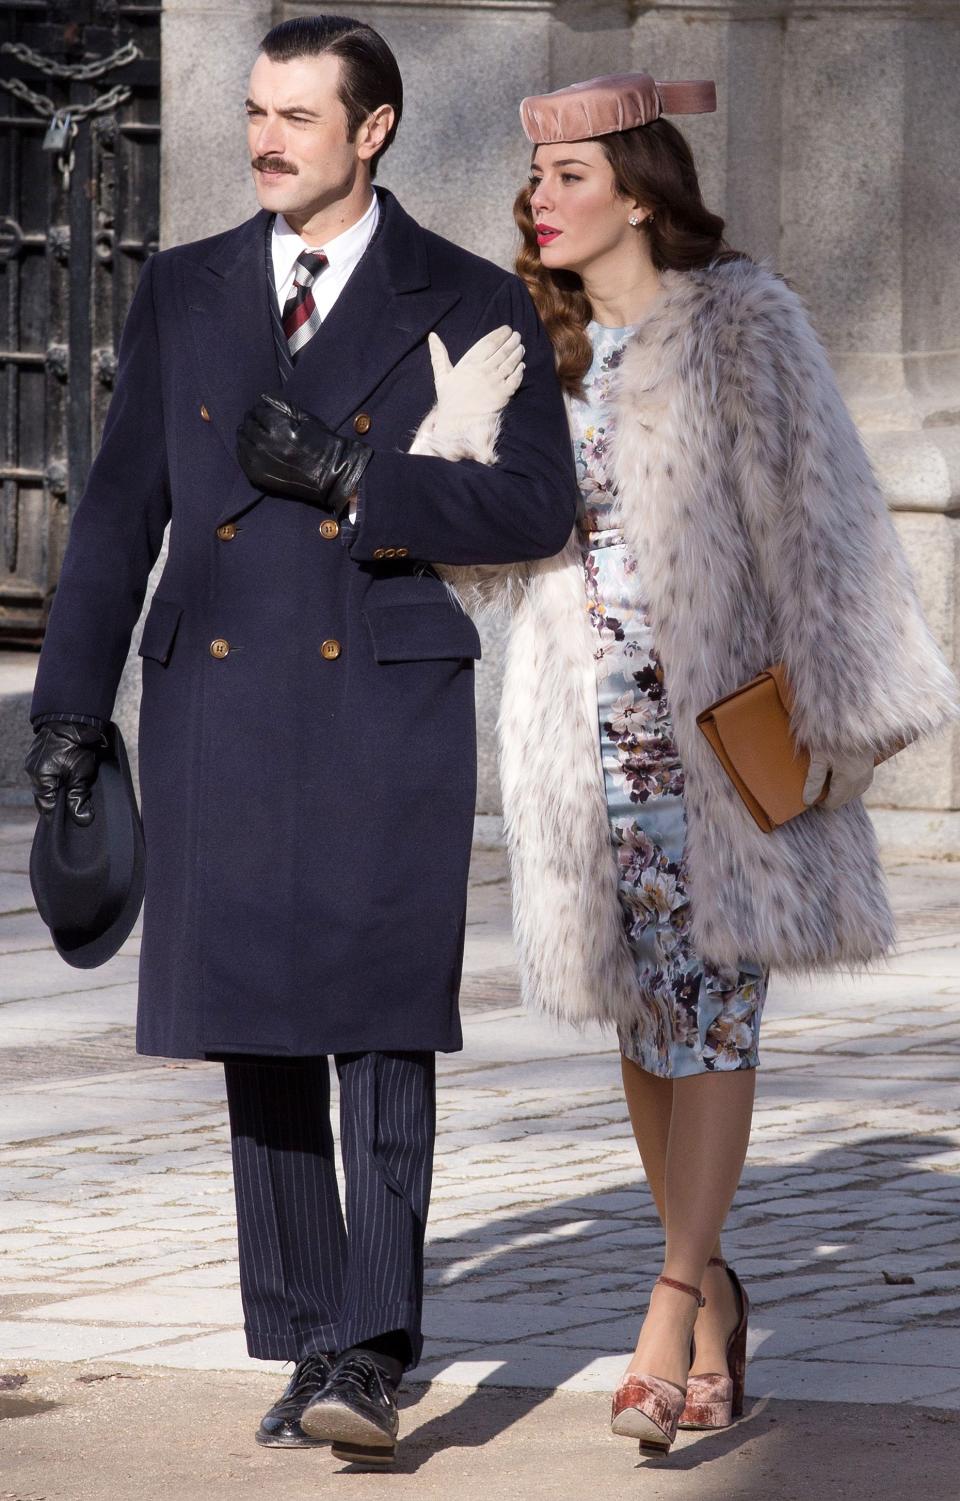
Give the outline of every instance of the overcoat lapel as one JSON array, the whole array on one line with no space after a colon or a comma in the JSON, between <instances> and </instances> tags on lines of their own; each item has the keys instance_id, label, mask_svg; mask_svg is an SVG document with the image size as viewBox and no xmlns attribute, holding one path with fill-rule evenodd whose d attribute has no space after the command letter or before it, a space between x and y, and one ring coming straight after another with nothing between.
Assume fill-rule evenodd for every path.
<instances>
[{"instance_id":1,"label":"overcoat lapel","mask_svg":"<svg viewBox=\"0 0 960 1501\"><path fill-rule=\"evenodd\" d=\"M303 350L283 391L286 397L321 417L334 430L354 415L374 389L459 299L459 294L431 292L422 230L387 192L380 192L381 219L377 234L324 323Z\"/></svg>"},{"instance_id":2,"label":"overcoat lapel","mask_svg":"<svg viewBox=\"0 0 960 1501\"><path fill-rule=\"evenodd\" d=\"M264 257L264 244L269 216L262 211L217 246L204 266L192 274L189 300L198 359L210 397L204 401L231 457L235 455L237 426L260 392L278 390L337 430L352 417L381 382L459 300L459 293L431 291L423 232L388 192L380 189L381 219L377 234L324 323L305 348L285 383L278 370ZM262 498L237 465L235 477L219 511L218 523L232 519Z\"/></svg>"},{"instance_id":3,"label":"overcoat lapel","mask_svg":"<svg viewBox=\"0 0 960 1501\"><path fill-rule=\"evenodd\" d=\"M190 272L188 299L192 331L203 380L203 400L218 434L235 464L235 473L223 514L237 515L260 498L261 493L251 485L235 460L237 427L261 391L277 391L280 381L265 271L265 240L270 214L263 210L216 244L205 263Z\"/></svg>"}]
</instances>

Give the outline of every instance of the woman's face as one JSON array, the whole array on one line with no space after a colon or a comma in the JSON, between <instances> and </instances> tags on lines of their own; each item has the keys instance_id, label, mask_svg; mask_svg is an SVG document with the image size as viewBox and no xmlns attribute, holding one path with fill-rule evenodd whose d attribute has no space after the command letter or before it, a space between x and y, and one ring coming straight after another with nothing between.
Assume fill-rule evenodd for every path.
<instances>
[{"instance_id":1,"label":"woman's face","mask_svg":"<svg viewBox=\"0 0 960 1501\"><path fill-rule=\"evenodd\" d=\"M646 211L618 193L612 167L601 147L593 140L537 146L530 169L531 206L542 263L546 268L570 270L580 274L596 261L620 249L626 242L636 242L637 229L629 224L629 217Z\"/></svg>"}]
</instances>

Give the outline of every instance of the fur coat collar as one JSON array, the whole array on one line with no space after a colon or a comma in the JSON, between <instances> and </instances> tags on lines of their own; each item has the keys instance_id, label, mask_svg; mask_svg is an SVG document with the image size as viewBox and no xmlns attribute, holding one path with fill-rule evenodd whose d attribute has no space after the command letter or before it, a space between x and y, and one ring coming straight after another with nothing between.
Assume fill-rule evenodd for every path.
<instances>
[{"instance_id":1,"label":"fur coat collar","mask_svg":"<svg viewBox=\"0 0 960 1501\"><path fill-rule=\"evenodd\" d=\"M790 971L869 964L891 950L895 932L870 819L859 799L833 812L815 808L769 835L758 830L696 726L697 713L774 662L784 661L795 693L795 735L814 752L874 751L936 731L958 712L956 684L927 628L897 535L821 345L797 296L773 273L745 259L666 276L666 291L634 333L620 367L615 391L613 461L619 517L651 617L685 777L686 859L695 942L704 957L718 963L752 960ZM620 909L600 760L593 653L577 534L558 558L513 569L446 570L468 609L510 608L511 624L500 723L504 816L514 884L515 921L525 993L534 1006L571 1021L637 1022L636 982ZM472 456L493 460L493 433Z\"/></svg>"}]
</instances>

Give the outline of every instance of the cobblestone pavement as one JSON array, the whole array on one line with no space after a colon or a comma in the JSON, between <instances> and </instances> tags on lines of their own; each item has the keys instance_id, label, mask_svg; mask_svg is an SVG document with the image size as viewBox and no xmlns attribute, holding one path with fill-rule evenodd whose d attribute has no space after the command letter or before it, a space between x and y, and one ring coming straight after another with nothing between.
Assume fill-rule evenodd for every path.
<instances>
[{"instance_id":1,"label":"cobblestone pavement","mask_svg":"<svg viewBox=\"0 0 960 1501\"><path fill-rule=\"evenodd\" d=\"M816 983L773 982L764 1029L756 1130L727 1245L755 1303L747 1390L756 1397L910 1404L960 1413L960 1132L957 1111L960 1058L960 865L929 863L890 872L903 935L900 954L881 975ZM24 812L5 810L0 840L0 1373L34 1361L90 1361L187 1368L250 1370L241 1334L222 1074L215 1066L137 1059L132 1050L137 939L101 971L70 971L55 955L32 906L25 870L33 821ZM446 1385L608 1391L618 1377L657 1265L660 1237L627 1127L616 1054L606 1038L532 1022L517 1007L503 857L481 852L475 862L465 988L466 1050L441 1059L439 1145L428 1249L427 1356L419 1374Z\"/></svg>"}]
</instances>

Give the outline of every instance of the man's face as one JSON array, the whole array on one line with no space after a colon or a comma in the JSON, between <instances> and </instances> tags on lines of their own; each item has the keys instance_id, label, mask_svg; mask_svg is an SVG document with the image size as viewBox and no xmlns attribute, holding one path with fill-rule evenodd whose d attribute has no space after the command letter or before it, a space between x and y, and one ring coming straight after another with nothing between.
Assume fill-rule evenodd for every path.
<instances>
[{"instance_id":1,"label":"man's face","mask_svg":"<svg viewBox=\"0 0 960 1501\"><path fill-rule=\"evenodd\" d=\"M260 207L294 217L306 217L346 196L355 185L358 172L366 170L354 144L347 139L347 116L338 94L341 60L330 53L279 63L261 53L252 70L246 104L248 147Z\"/></svg>"}]
</instances>

